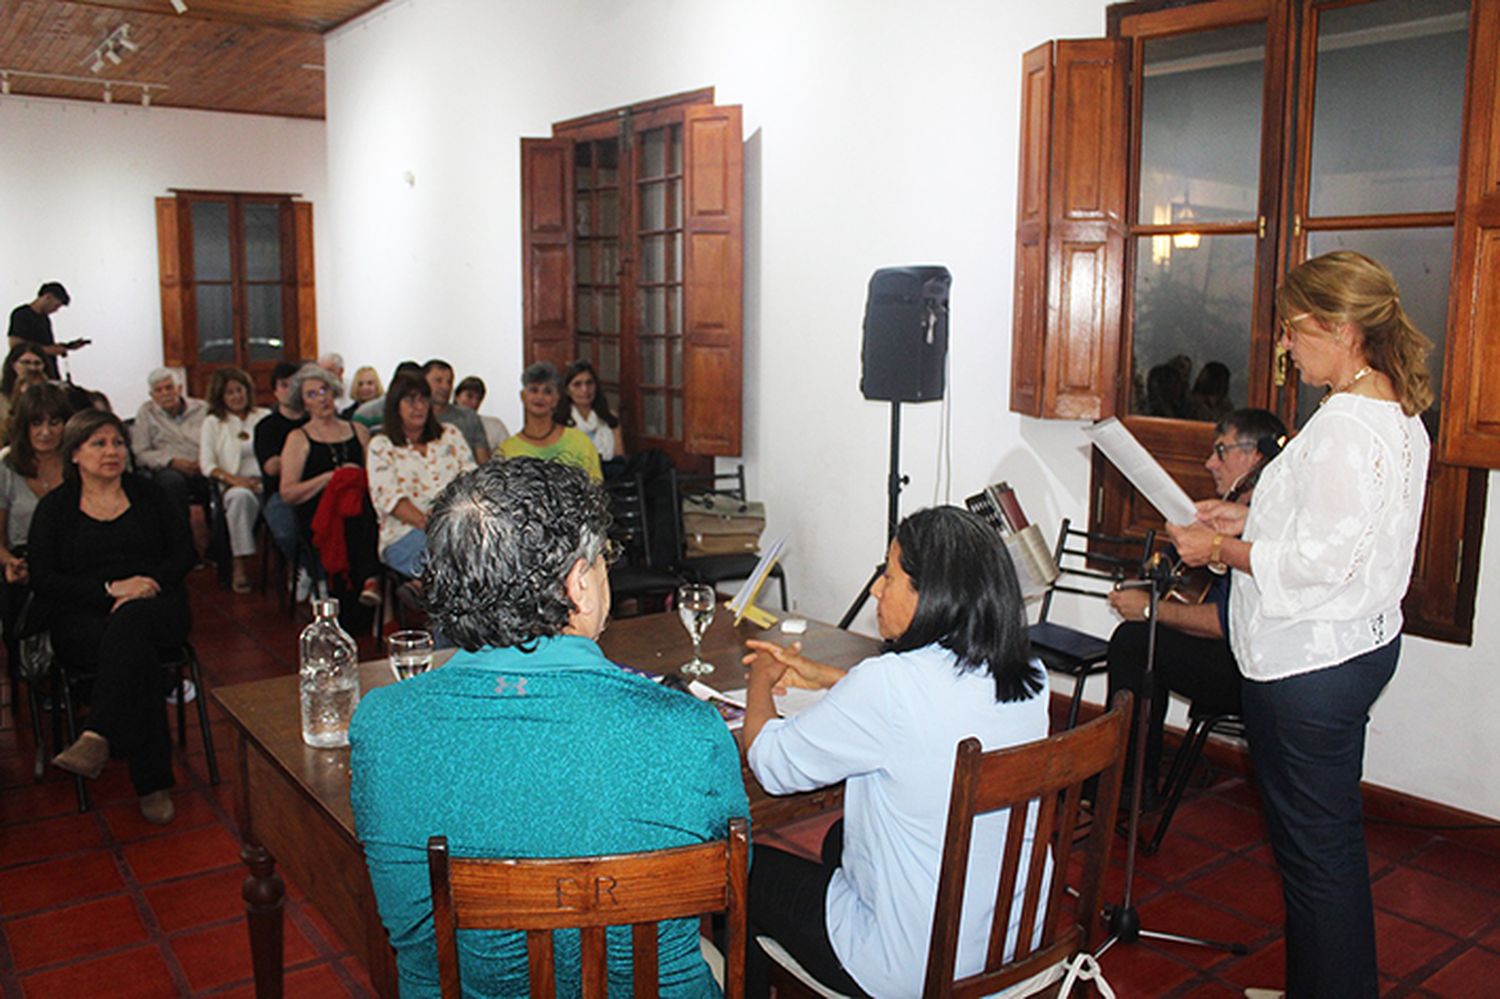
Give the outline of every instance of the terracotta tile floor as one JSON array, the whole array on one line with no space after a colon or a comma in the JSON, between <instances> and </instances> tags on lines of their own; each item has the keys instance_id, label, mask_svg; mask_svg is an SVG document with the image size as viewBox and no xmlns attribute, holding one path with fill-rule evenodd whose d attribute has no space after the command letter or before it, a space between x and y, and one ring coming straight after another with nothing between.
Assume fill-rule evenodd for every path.
<instances>
[{"instance_id":1,"label":"terracotta tile floor","mask_svg":"<svg viewBox=\"0 0 1500 999\"><path fill-rule=\"evenodd\" d=\"M7 702L0 710L0 998L253 996L239 890L242 877L232 819L227 724L216 719L215 735L226 783L211 789L196 727L177 765L177 820L163 830L140 821L123 765L112 764L94 787L94 810L77 814L71 783L55 770L33 783L30 719L14 717ZM1231 997L1248 985L1278 985L1283 970L1279 887L1253 790L1239 777L1217 775L1184 804L1158 855L1138 864L1135 899L1146 928L1239 941L1251 949L1246 957L1153 940L1115 947L1102 961L1110 982L1121 997ZM1427 832L1371 823L1369 837L1384 994L1395 997L1489 997L1500 993L1500 858ZM216 589L208 571L193 574L194 636L210 686L292 671L299 629L277 610L274 597L231 596ZM328 925L289 884L286 941L288 996L369 996L369 980ZM815 849L831 816L785 831L790 846ZM1118 858L1106 894L1118 898L1123 879Z\"/></svg>"}]
</instances>

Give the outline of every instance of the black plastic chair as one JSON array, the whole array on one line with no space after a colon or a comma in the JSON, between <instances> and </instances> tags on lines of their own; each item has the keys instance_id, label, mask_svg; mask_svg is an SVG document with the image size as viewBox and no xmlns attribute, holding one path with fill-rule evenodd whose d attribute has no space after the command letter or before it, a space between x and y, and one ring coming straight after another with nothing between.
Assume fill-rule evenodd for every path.
<instances>
[{"instance_id":1,"label":"black plastic chair","mask_svg":"<svg viewBox=\"0 0 1500 999\"><path fill-rule=\"evenodd\" d=\"M653 564L650 527L643 478L638 475L609 481L605 486L612 515L610 538L618 550L619 558L609 571L612 602L618 608L625 602L634 602L638 613L644 612L645 605L652 598L659 598L662 607L684 580L669 568Z\"/></svg>"},{"instance_id":2,"label":"black plastic chair","mask_svg":"<svg viewBox=\"0 0 1500 999\"><path fill-rule=\"evenodd\" d=\"M201 664L191 643L186 641L180 645L160 650L161 669L174 677L179 748L187 745L186 701L184 697L184 680L190 680L194 686L196 710L211 784L218 785L220 779L207 704L207 691L203 682ZM72 743L79 735L74 699L74 686L90 678L92 674L71 674L61 662L54 660L48 685L53 721L54 754ZM34 778L41 781L49 754L43 751L43 731L40 719L44 704L36 683L29 685L29 703L38 752ZM79 812L85 812L91 807L86 778L74 776ZM58 707L61 711L62 732L58 731Z\"/></svg>"},{"instance_id":3,"label":"black plastic chair","mask_svg":"<svg viewBox=\"0 0 1500 999\"><path fill-rule=\"evenodd\" d=\"M682 517L682 502L684 498L719 496L747 504L744 467L741 463L734 472L685 476L672 472L673 520L677 535L675 549L678 555L677 569L687 581L715 586L725 581L749 579L759 561L760 555L754 552L692 556L686 556L686 540ZM782 611L790 610L785 572L779 562L772 567L771 576L778 581Z\"/></svg>"},{"instance_id":4,"label":"black plastic chair","mask_svg":"<svg viewBox=\"0 0 1500 999\"><path fill-rule=\"evenodd\" d=\"M1108 639L1048 620L1054 594L1059 592L1104 599L1117 582L1138 577L1151 554L1156 532L1150 530L1142 537L1117 536L1072 529L1070 518L1063 518L1052 557L1060 574L1043 595L1038 622L1028 628L1033 653L1049 671L1066 674L1074 678L1074 688L1066 723L1067 728L1075 727L1087 678L1105 670L1108 652Z\"/></svg>"},{"instance_id":5,"label":"black plastic chair","mask_svg":"<svg viewBox=\"0 0 1500 999\"><path fill-rule=\"evenodd\" d=\"M1238 713L1213 705L1201 705L1195 702L1189 709L1190 724L1174 758L1163 789L1164 805L1150 840L1141 845L1141 852L1149 857L1157 852L1196 768L1202 757L1208 738L1217 731L1243 738L1244 732L1242 716Z\"/></svg>"}]
</instances>

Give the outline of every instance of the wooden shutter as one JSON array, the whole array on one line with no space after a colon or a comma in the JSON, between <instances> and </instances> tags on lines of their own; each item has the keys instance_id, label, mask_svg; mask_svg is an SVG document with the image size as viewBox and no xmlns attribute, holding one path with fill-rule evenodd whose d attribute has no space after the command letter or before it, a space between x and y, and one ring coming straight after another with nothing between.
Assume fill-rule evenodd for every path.
<instances>
[{"instance_id":1,"label":"wooden shutter","mask_svg":"<svg viewBox=\"0 0 1500 999\"><path fill-rule=\"evenodd\" d=\"M294 336L298 352L290 356L315 360L319 355L316 307L312 203L295 201L290 203L292 226L293 264L292 268L296 307L296 328Z\"/></svg>"},{"instance_id":2,"label":"wooden shutter","mask_svg":"<svg viewBox=\"0 0 1500 999\"><path fill-rule=\"evenodd\" d=\"M547 360L563 370L574 358L571 229L573 213L573 144L570 140L548 139L522 139L522 211L524 303L523 345L526 364Z\"/></svg>"},{"instance_id":3,"label":"wooden shutter","mask_svg":"<svg viewBox=\"0 0 1500 999\"><path fill-rule=\"evenodd\" d=\"M684 443L687 453L718 456L738 455L741 450L743 270L743 168L740 106L692 106L684 110Z\"/></svg>"},{"instance_id":4,"label":"wooden shutter","mask_svg":"<svg viewBox=\"0 0 1500 999\"><path fill-rule=\"evenodd\" d=\"M1023 66L1020 153L1015 254L1014 308L1010 410L1035 417L1042 416L1043 355L1047 338L1047 312L1048 186L1050 157L1053 42L1049 42L1024 54Z\"/></svg>"},{"instance_id":5,"label":"wooden shutter","mask_svg":"<svg viewBox=\"0 0 1500 999\"><path fill-rule=\"evenodd\" d=\"M1493 42L1500 30L1500 4L1492 0L1476 0L1470 34L1470 57L1461 159L1460 190L1455 232L1455 253L1443 397L1444 406L1438 453L1445 462L1500 469L1500 343L1500 81L1500 50Z\"/></svg>"},{"instance_id":6,"label":"wooden shutter","mask_svg":"<svg viewBox=\"0 0 1500 999\"><path fill-rule=\"evenodd\" d=\"M187 292L187 280L185 275L179 204L175 197L155 198L156 224L157 228L163 352L163 363L168 366L184 366L189 359L185 341L185 299Z\"/></svg>"},{"instance_id":7,"label":"wooden shutter","mask_svg":"<svg viewBox=\"0 0 1500 999\"><path fill-rule=\"evenodd\" d=\"M1016 290L1011 409L1048 418L1095 419L1114 414L1123 298L1126 194L1127 43L1116 39L1057 41L1028 52L1023 61L1023 113L1020 189L1018 196Z\"/></svg>"}]
</instances>

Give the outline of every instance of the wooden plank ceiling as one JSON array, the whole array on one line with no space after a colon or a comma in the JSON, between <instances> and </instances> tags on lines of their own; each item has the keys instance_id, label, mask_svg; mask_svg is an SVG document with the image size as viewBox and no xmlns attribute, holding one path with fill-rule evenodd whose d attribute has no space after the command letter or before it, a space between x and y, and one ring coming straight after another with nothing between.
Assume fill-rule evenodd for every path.
<instances>
[{"instance_id":1,"label":"wooden plank ceiling","mask_svg":"<svg viewBox=\"0 0 1500 999\"><path fill-rule=\"evenodd\" d=\"M320 119L325 116L323 33L373 8L383 0L186 0L186 13L176 13L170 0L0 0L0 70L11 94L103 101L107 81L113 102L139 104L147 88L151 105ZM91 72L97 50L123 25L128 25L128 37L138 50L117 49L121 62L106 60L98 73Z\"/></svg>"}]
</instances>

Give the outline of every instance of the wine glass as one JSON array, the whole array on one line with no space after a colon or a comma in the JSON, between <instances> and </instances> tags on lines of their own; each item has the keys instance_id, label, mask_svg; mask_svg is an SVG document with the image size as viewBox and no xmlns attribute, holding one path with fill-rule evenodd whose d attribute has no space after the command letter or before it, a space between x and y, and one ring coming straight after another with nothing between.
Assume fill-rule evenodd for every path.
<instances>
[{"instance_id":1,"label":"wine glass","mask_svg":"<svg viewBox=\"0 0 1500 999\"><path fill-rule=\"evenodd\" d=\"M421 630L408 630L392 633L387 640L391 665L400 681L432 669L434 654L434 643L431 633Z\"/></svg>"},{"instance_id":2,"label":"wine glass","mask_svg":"<svg viewBox=\"0 0 1500 999\"><path fill-rule=\"evenodd\" d=\"M712 586L699 584L686 584L677 589L676 600L679 616L693 643L693 658L679 668L682 673L691 677L701 676L713 672L714 666L701 658L701 642L704 634L712 623L715 614L716 592Z\"/></svg>"}]
</instances>

